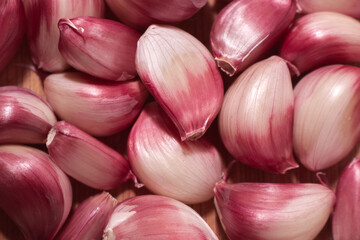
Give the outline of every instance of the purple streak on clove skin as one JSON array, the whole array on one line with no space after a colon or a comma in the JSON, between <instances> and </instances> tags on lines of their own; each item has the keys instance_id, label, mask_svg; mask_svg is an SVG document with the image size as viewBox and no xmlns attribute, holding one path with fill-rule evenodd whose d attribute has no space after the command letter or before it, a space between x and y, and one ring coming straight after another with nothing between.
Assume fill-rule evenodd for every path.
<instances>
[{"instance_id":1,"label":"purple streak on clove skin","mask_svg":"<svg viewBox=\"0 0 360 240\"><path fill-rule=\"evenodd\" d=\"M296 10L295 1L291 0L240 0L230 2L220 13L213 24L210 36L211 47L216 61L219 67L230 76L242 71L262 57L276 43L286 30L295 16Z\"/></svg>"},{"instance_id":2,"label":"purple streak on clove skin","mask_svg":"<svg viewBox=\"0 0 360 240\"><path fill-rule=\"evenodd\" d=\"M0 148L0 168L2 172L0 180L0 206L20 228L26 240L52 239L63 224L70 211L72 200L72 192L70 182L66 175L50 160L47 154L37 149L18 145L2 145Z\"/></svg>"},{"instance_id":3,"label":"purple streak on clove skin","mask_svg":"<svg viewBox=\"0 0 360 240\"><path fill-rule=\"evenodd\" d=\"M360 219L360 212L359 208L360 202L360 158L353 160L343 171L341 175L337 186L336 195L337 199L335 209L333 214L332 223L332 228L333 236L334 240L356 240L360 239L360 227L359 223Z\"/></svg>"},{"instance_id":4,"label":"purple streak on clove skin","mask_svg":"<svg viewBox=\"0 0 360 240\"><path fill-rule=\"evenodd\" d=\"M25 26L25 15L23 5L21 0L4 0L0 2L0 27L1 31L0 46L0 72L4 69L13 57L18 50L20 46L26 29Z\"/></svg>"},{"instance_id":5,"label":"purple streak on clove skin","mask_svg":"<svg viewBox=\"0 0 360 240\"><path fill-rule=\"evenodd\" d=\"M130 166L128 161L119 153L101 142L95 138L80 130L74 126L64 121L60 121L54 125L49 134L47 143L46 143L51 159L66 173L84 184L97 189L107 190L112 189L133 178L133 174L130 171Z\"/></svg>"},{"instance_id":6,"label":"purple streak on clove skin","mask_svg":"<svg viewBox=\"0 0 360 240\"><path fill-rule=\"evenodd\" d=\"M296 66L302 74L326 65L341 63L360 63L360 21L342 14L333 12L317 12L303 16L296 21L287 34L281 47L279 55L283 58L289 61Z\"/></svg>"},{"instance_id":7,"label":"purple streak on clove skin","mask_svg":"<svg viewBox=\"0 0 360 240\"><path fill-rule=\"evenodd\" d=\"M47 134L51 127L56 122L56 118L49 104L40 97L40 96L29 90L21 87L12 86L0 87L0 130L2 134L0 136L0 143L12 143L35 144L45 143ZM21 102L18 98L21 97Z\"/></svg>"},{"instance_id":8,"label":"purple streak on clove skin","mask_svg":"<svg viewBox=\"0 0 360 240\"><path fill-rule=\"evenodd\" d=\"M152 24L159 23L176 23L182 21L191 17L203 7L207 4L207 0L169 0L165 1L161 0L106 0L107 4L111 10L121 21L128 25L140 30L144 30Z\"/></svg>"},{"instance_id":9,"label":"purple streak on clove skin","mask_svg":"<svg viewBox=\"0 0 360 240\"><path fill-rule=\"evenodd\" d=\"M69 64L78 70L96 77L108 80L117 81L123 81L133 79L137 75L135 65L135 57L137 42L140 37L139 33L123 24L115 21L92 17L78 17L80 18L68 19L64 18L59 21L58 25L60 32L59 50L62 55Z\"/></svg>"}]
</instances>

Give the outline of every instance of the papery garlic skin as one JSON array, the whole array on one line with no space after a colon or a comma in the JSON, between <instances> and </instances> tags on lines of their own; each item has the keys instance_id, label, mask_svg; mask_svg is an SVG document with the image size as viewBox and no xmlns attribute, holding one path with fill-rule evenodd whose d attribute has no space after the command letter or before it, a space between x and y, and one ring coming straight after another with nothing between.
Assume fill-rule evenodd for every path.
<instances>
[{"instance_id":1,"label":"papery garlic skin","mask_svg":"<svg viewBox=\"0 0 360 240\"><path fill-rule=\"evenodd\" d=\"M330 65L316 70L303 77L294 89L295 97L294 122L293 143L295 154L303 165L312 171L316 171L330 167L343 159L354 147L360 137L360 68L358 67L343 65Z\"/></svg>"},{"instance_id":2,"label":"papery garlic skin","mask_svg":"<svg viewBox=\"0 0 360 240\"><path fill-rule=\"evenodd\" d=\"M298 19L287 34L283 42L279 53L281 57L289 61L295 65L301 73L304 73L318 68L325 65L344 63L360 63L359 55L360 51L360 21L342 14L333 12L316 12L304 16Z\"/></svg>"},{"instance_id":3,"label":"papery garlic skin","mask_svg":"<svg viewBox=\"0 0 360 240\"><path fill-rule=\"evenodd\" d=\"M348 15L353 17L358 18L360 17L360 1L356 0L347 0L343 1L335 0L297 0L297 5L301 12L306 13L325 11L333 12L337 12Z\"/></svg>"},{"instance_id":4,"label":"papery garlic skin","mask_svg":"<svg viewBox=\"0 0 360 240\"><path fill-rule=\"evenodd\" d=\"M57 121L52 109L48 103L38 95L31 90L15 86L0 87L0 144L7 143L17 143L36 144L45 143L47 134L51 127Z\"/></svg>"},{"instance_id":5,"label":"papery garlic skin","mask_svg":"<svg viewBox=\"0 0 360 240\"><path fill-rule=\"evenodd\" d=\"M218 66L226 73L231 76L243 70L252 64L264 55L277 42L289 25L295 16L296 10L295 0L259 0L255 1L251 0L239 0L230 2L219 14L213 23L210 35L210 42L213 53Z\"/></svg>"},{"instance_id":6,"label":"papery garlic skin","mask_svg":"<svg viewBox=\"0 0 360 240\"><path fill-rule=\"evenodd\" d=\"M359 224L360 214L359 208L360 200L360 158L354 160L348 164L342 172L337 186L336 193L336 204L332 219L332 224L333 240L356 240L360 239L360 228Z\"/></svg>"},{"instance_id":7,"label":"papery garlic skin","mask_svg":"<svg viewBox=\"0 0 360 240\"><path fill-rule=\"evenodd\" d=\"M104 192L88 198L82 202L80 204L74 211L64 226L55 239L58 240L82 240L97 239L101 239L103 232L108 221L118 201L107 192Z\"/></svg>"},{"instance_id":8,"label":"papery garlic skin","mask_svg":"<svg viewBox=\"0 0 360 240\"><path fill-rule=\"evenodd\" d=\"M122 81L134 78L137 75L135 65L135 57L137 42L140 37L139 33L127 26L118 22L110 20L92 17L78 17L80 18L68 19L64 18L60 20L58 24L60 32L59 51L68 63L76 69L83 72L99 78L116 81Z\"/></svg>"},{"instance_id":9,"label":"papery garlic skin","mask_svg":"<svg viewBox=\"0 0 360 240\"><path fill-rule=\"evenodd\" d=\"M1 171L0 186L0 208L18 225L26 240L52 239L65 221L70 211L72 202L72 190L70 182L66 175L50 160L47 154L37 149L25 146L17 145L2 145L0 148L0 167Z\"/></svg>"},{"instance_id":10,"label":"papery garlic skin","mask_svg":"<svg viewBox=\"0 0 360 240\"><path fill-rule=\"evenodd\" d=\"M161 0L106 0L107 4L113 13L124 23L137 29L146 29L150 25L156 23L174 23L182 21L191 17L203 7L207 4L207 0L184 0L180 1L176 0L169 0L165 1Z\"/></svg>"},{"instance_id":11,"label":"papery garlic skin","mask_svg":"<svg viewBox=\"0 0 360 240\"><path fill-rule=\"evenodd\" d=\"M215 204L220 220L227 235L230 239L243 240L287 240L291 239L304 240L313 240L323 228L327 221L332 211L335 201L335 195L331 189L320 184L285 184L263 183L248 183L228 184L223 182L216 185L215 192Z\"/></svg>"},{"instance_id":12,"label":"papery garlic skin","mask_svg":"<svg viewBox=\"0 0 360 240\"><path fill-rule=\"evenodd\" d=\"M153 195L144 195L130 198L119 203L115 209L104 231L103 240L128 239L128 240L147 239L167 240L170 239L174 240L195 239L218 240L216 235L198 213L188 206L171 198Z\"/></svg>"},{"instance_id":13,"label":"papery garlic skin","mask_svg":"<svg viewBox=\"0 0 360 240\"><path fill-rule=\"evenodd\" d=\"M277 56L273 56L251 66L238 77L232 84L225 94L222 108L219 117L219 132L222 140L229 153L241 162L256 168L275 173L284 173L288 170L299 166L294 160L292 150L293 115L294 105L294 95L292 86L290 73L286 61Z\"/></svg>"},{"instance_id":14,"label":"papery garlic skin","mask_svg":"<svg viewBox=\"0 0 360 240\"><path fill-rule=\"evenodd\" d=\"M208 141L204 137L195 141L181 141L173 124L160 107L159 105L154 102L146 106L133 126L130 133L127 144L127 153L131 167L135 174L144 185L151 191L155 193L173 198L189 204L198 203L208 200L213 197L213 189L216 183L221 179L222 171L222 160L220 155L216 148Z\"/></svg>"},{"instance_id":15,"label":"papery garlic skin","mask_svg":"<svg viewBox=\"0 0 360 240\"><path fill-rule=\"evenodd\" d=\"M25 10L27 26L27 37L33 63L40 69L50 72L59 72L63 71L69 67L65 60L60 53L58 49L58 45L60 33L57 27L58 21L62 18L72 18L82 16L88 16L101 17L104 15L105 7L103 0L23 0Z\"/></svg>"},{"instance_id":16,"label":"papery garlic skin","mask_svg":"<svg viewBox=\"0 0 360 240\"><path fill-rule=\"evenodd\" d=\"M221 76L210 53L203 44L194 37L184 31L172 26L151 25L138 41L138 46L136 54L136 68L141 79L149 91L155 99L161 106L177 127L182 140L195 140L203 135L219 112L223 98L223 84Z\"/></svg>"},{"instance_id":17,"label":"papery garlic skin","mask_svg":"<svg viewBox=\"0 0 360 240\"><path fill-rule=\"evenodd\" d=\"M132 176L130 172L130 167L128 161L119 153L93 137L80 130L74 126L64 121L60 121L53 126L49 133L47 143L46 143L51 159L66 173L84 184L97 189L112 189L129 180Z\"/></svg>"},{"instance_id":18,"label":"papery garlic skin","mask_svg":"<svg viewBox=\"0 0 360 240\"><path fill-rule=\"evenodd\" d=\"M0 2L0 27L1 31L0 46L0 72L3 70L14 56L21 44L25 31L25 15L23 5L21 0L4 0Z\"/></svg>"},{"instance_id":19,"label":"papery garlic skin","mask_svg":"<svg viewBox=\"0 0 360 240\"><path fill-rule=\"evenodd\" d=\"M50 74L44 81L44 90L48 100L57 115L62 119L90 134L96 136L108 136L119 132L129 126L136 118L140 112L147 98L148 93L144 85L138 80L123 82L113 82L105 81L77 72Z\"/></svg>"}]
</instances>

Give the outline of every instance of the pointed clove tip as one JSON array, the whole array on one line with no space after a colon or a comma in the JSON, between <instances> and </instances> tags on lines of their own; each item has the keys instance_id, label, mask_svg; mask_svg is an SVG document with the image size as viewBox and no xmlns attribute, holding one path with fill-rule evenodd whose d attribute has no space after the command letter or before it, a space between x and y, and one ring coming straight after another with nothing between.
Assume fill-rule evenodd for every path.
<instances>
[{"instance_id":1,"label":"pointed clove tip","mask_svg":"<svg viewBox=\"0 0 360 240\"><path fill-rule=\"evenodd\" d=\"M55 128L52 128L49 132L47 138L46 145L48 148L51 144L53 140L56 135L57 131Z\"/></svg>"},{"instance_id":2,"label":"pointed clove tip","mask_svg":"<svg viewBox=\"0 0 360 240\"><path fill-rule=\"evenodd\" d=\"M217 63L218 67L220 67L222 71L223 71L231 77L232 76L235 74L237 69L227 60L218 58L215 58L215 60Z\"/></svg>"},{"instance_id":3,"label":"pointed clove tip","mask_svg":"<svg viewBox=\"0 0 360 240\"><path fill-rule=\"evenodd\" d=\"M110 228L106 228L108 229L105 229L103 236L103 240L115 240L116 238L115 234L114 234L112 229Z\"/></svg>"}]
</instances>

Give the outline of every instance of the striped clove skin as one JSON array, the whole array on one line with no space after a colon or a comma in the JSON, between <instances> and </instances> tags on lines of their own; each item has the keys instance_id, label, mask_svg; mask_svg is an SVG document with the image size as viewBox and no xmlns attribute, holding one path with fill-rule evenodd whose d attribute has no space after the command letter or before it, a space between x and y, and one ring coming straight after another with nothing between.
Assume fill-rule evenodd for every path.
<instances>
[{"instance_id":1,"label":"striped clove skin","mask_svg":"<svg viewBox=\"0 0 360 240\"><path fill-rule=\"evenodd\" d=\"M360 228L359 224L360 214L359 208L360 200L360 159L358 158L349 163L342 172L337 186L336 193L336 197L337 199L335 209L333 213L332 222L332 231L334 240L360 240Z\"/></svg>"},{"instance_id":2,"label":"striped clove skin","mask_svg":"<svg viewBox=\"0 0 360 240\"><path fill-rule=\"evenodd\" d=\"M64 73L52 74L47 77L44 82L44 90L48 100L57 115L62 119L77 127L93 136L108 136L120 132L133 123L140 112L147 98L148 93L144 85L137 79L133 81L119 82L112 82L106 81L78 72L68 72Z\"/></svg>"},{"instance_id":3,"label":"striped clove skin","mask_svg":"<svg viewBox=\"0 0 360 240\"><path fill-rule=\"evenodd\" d=\"M107 190L114 188L134 177L130 169L128 161L119 153L101 142L95 138L82 131L74 126L64 121L60 121L53 126L49 133L48 138L46 143L51 159L66 173L84 184L96 189Z\"/></svg>"},{"instance_id":4,"label":"striped clove skin","mask_svg":"<svg viewBox=\"0 0 360 240\"><path fill-rule=\"evenodd\" d=\"M360 22L353 18L343 14L332 12L316 12L308 14L297 19L285 37L280 49L279 56L287 60L296 66L300 73L306 73L326 65L335 64L341 64L360 63Z\"/></svg>"},{"instance_id":5,"label":"striped clove skin","mask_svg":"<svg viewBox=\"0 0 360 240\"><path fill-rule=\"evenodd\" d=\"M22 42L23 37L26 29L25 24L25 15L23 5L21 0L5 0L0 2L0 27L1 31L0 46L0 72L4 69L13 57L18 50Z\"/></svg>"},{"instance_id":6,"label":"striped clove skin","mask_svg":"<svg viewBox=\"0 0 360 240\"><path fill-rule=\"evenodd\" d=\"M327 187L320 184L316 184L296 183L292 184L260 183L246 183L228 184L224 181L217 184L215 188L215 206L223 227L227 235L230 239L245 240L287 240L291 239L312 240L317 236L325 225L333 209L335 202L335 195L333 191Z\"/></svg>"},{"instance_id":7,"label":"striped clove skin","mask_svg":"<svg viewBox=\"0 0 360 240\"><path fill-rule=\"evenodd\" d=\"M81 202L79 206L77 207L69 218L64 226L54 240L82 240L97 239L101 239L106 225L118 201L107 192L102 192L102 193L92 196Z\"/></svg>"},{"instance_id":8,"label":"striped clove skin","mask_svg":"<svg viewBox=\"0 0 360 240\"><path fill-rule=\"evenodd\" d=\"M128 240L147 239L167 240L170 239L174 240L197 239L218 240L216 235L198 213L188 206L174 199L166 197L154 195L143 195L126 199L118 204L113 213L104 231L103 240L128 239Z\"/></svg>"},{"instance_id":9,"label":"striped clove skin","mask_svg":"<svg viewBox=\"0 0 360 240\"><path fill-rule=\"evenodd\" d=\"M127 152L129 161L132 169L141 182L152 192L179 200L188 204L200 203L208 200L213 197L213 189L216 183L221 179L222 173L222 159L220 154L214 145L213 145L204 137L195 141L182 141L178 135L174 125L157 103L153 102L146 106L131 129L127 144Z\"/></svg>"},{"instance_id":10,"label":"striped clove skin","mask_svg":"<svg viewBox=\"0 0 360 240\"><path fill-rule=\"evenodd\" d=\"M354 148L360 137L360 67L345 65L330 65L318 69L306 75L299 81L294 90L295 97L293 139L294 153L303 165L310 170L317 171L327 168L334 165L343 159Z\"/></svg>"},{"instance_id":11,"label":"striped clove skin","mask_svg":"<svg viewBox=\"0 0 360 240\"><path fill-rule=\"evenodd\" d=\"M295 0L259 0L255 1L251 0L237 0L229 3L219 14L213 23L210 35L210 40L212 51L218 66L226 73L231 76L244 70L249 66L257 61L273 47L279 39L285 32L295 16L296 10Z\"/></svg>"},{"instance_id":12,"label":"striped clove skin","mask_svg":"<svg viewBox=\"0 0 360 240\"><path fill-rule=\"evenodd\" d=\"M40 69L49 72L61 72L67 69L69 66L58 50L58 45L60 33L57 27L58 21L62 18L73 18L83 16L87 16L100 17L104 16L105 7L104 0L23 0L27 25L27 40L30 50L33 63Z\"/></svg>"},{"instance_id":13,"label":"striped clove skin","mask_svg":"<svg viewBox=\"0 0 360 240\"><path fill-rule=\"evenodd\" d=\"M56 117L52 109L48 103L38 95L32 91L21 87L13 86L0 87L0 144L7 143L39 144L45 143L48 132L56 122Z\"/></svg>"},{"instance_id":14,"label":"striped clove skin","mask_svg":"<svg viewBox=\"0 0 360 240\"><path fill-rule=\"evenodd\" d=\"M351 16L355 18L360 18L360 1L356 0L348 0L344 1L334 0L297 0L297 3L299 12L304 13L320 12L323 11L336 12Z\"/></svg>"},{"instance_id":15,"label":"striped clove skin","mask_svg":"<svg viewBox=\"0 0 360 240\"><path fill-rule=\"evenodd\" d=\"M173 122L177 128L182 140L195 140L199 138L204 134L219 112L223 98L223 83L222 78L210 53L202 43L190 34L176 27L163 25L151 25L142 36L138 42L138 46L136 54L136 68L141 79L151 94L164 110Z\"/></svg>"},{"instance_id":16,"label":"striped clove skin","mask_svg":"<svg viewBox=\"0 0 360 240\"><path fill-rule=\"evenodd\" d=\"M293 128L294 96L290 72L286 61L277 56L273 56L251 66L240 75L232 84L225 94L222 108L219 117L219 132L222 140L229 153L239 161L256 168L270 172L283 174L287 171L299 167L293 158L292 139Z\"/></svg>"},{"instance_id":17,"label":"striped clove skin","mask_svg":"<svg viewBox=\"0 0 360 240\"><path fill-rule=\"evenodd\" d=\"M176 23L184 20L189 18L199 11L203 7L207 4L207 0L184 0L180 1L176 0L169 0L165 1L161 0L105 0L107 4L113 13L123 22L127 25L135 28L140 30L144 30L152 24L157 23Z\"/></svg>"},{"instance_id":18,"label":"striped clove skin","mask_svg":"<svg viewBox=\"0 0 360 240\"><path fill-rule=\"evenodd\" d=\"M79 17L71 19L64 18L59 21L58 25L60 32L59 51L65 59L71 66L80 71L99 78L115 81L123 81L135 78L137 74L135 66L135 57L137 42L140 37L139 33L124 24L114 21L106 19L91 17Z\"/></svg>"},{"instance_id":19,"label":"striped clove skin","mask_svg":"<svg viewBox=\"0 0 360 240\"><path fill-rule=\"evenodd\" d=\"M26 240L52 239L58 231L65 221L70 211L72 202L72 188L68 178L49 158L47 154L35 148L19 145L0 145L0 167L1 171L0 186L0 208L18 225Z\"/></svg>"}]
</instances>

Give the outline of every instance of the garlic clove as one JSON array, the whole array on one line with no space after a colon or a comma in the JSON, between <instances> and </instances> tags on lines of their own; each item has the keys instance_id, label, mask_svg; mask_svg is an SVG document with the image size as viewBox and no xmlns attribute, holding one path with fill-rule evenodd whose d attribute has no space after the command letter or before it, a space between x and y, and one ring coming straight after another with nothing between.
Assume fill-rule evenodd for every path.
<instances>
[{"instance_id":1,"label":"garlic clove","mask_svg":"<svg viewBox=\"0 0 360 240\"><path fill-rule=\"evenodd\" d=\"M357 18L360 18L360 1L356 0L348 0L344 1L332 0L297 0L297 4L301 12L305 13L320 12L322 11L337 12Z\"/></svg>"},{"instance_id":2,"label":"garlic clove","mask_svg":"<svg viewBox=\"0 0 360 240\"><path fill-rule=\"evenodd\" d=\"M296 21L285 38L280 50L280 56L294 64L300 72L304 73L318 68L325 65L340 63L349 63L360 62L360 22L348 16L339 13L331 12L317 12L303 16Z\"/></svg>"},{"instance_id":3,"label":"garlic clove","mask_svg":"<svg viewBox=\"0 0 360 240\"><path fill-rule=\"evenodd\" d=\"M341 175L337 186L336 195L336 204L332 219L332 224L333 240L351 240L358 239L360 235L359 221L360 217L359 205L360 199L360 159L354 159L351 163L346 166Z\"/></svg>"},{"instance_id":4,"label":"garlic clove","mask_svg":"<svg viewBox=\"0 0 360 240\"><path fill-rule=\"evenodd\" d=\"M213 189L216 183L221 179L222 173L222 159L217 149L208 141L204 137L195 141L181 141L173 124L157 103L154 102L147 105L131 129L127 144L127 153L131 167L135 174L146 187L151 191L157 194L167 196L181 201L190 204L203 202L213 197Z\"/></svg>"},{"instance_id":5,"label":"garlic clove","mask_svg":"<svg viewBox=\"0 0 360 240\"><path fill-rule=\"evenodd\" d=\"M58 47L59 38L60 34L57 25L60 18L72 18L80 16L86 16L103 17L105 9L104 0L70 0L66 1L60 0L23 0L25 11L27 26L27 38L33 62L40 69L50 72L61 72L68 68L68 65L59 52Z\"/></svg>"},{"instance_id":6,"label":"garlic clove","mask_svg":"<svg viewBox=\"0 0 360 240\"><path fill-rule=\"evenodd\" d=\"M106 0L107 4L114 14L124 23L137 29L146 29L150 25L156 23L174 23L182 21L189 18L199 11L202 7L206 6L207 0L185 0L179 1L173 0L165 2L161 0L148 0L144 2L137 0Z\"/></svg>"},{"instance_id":7,"label":"garlic clove","mask_svg":"<svg viewBox=\"0 0 360 240\"><path fill-rule=\"evenodd\" d=\"M219 67L230 76L242 71L262 57L272 47L273 47L288 27L295 16L296 10L295 0L285 0L281 1L275 0L239 0L230 2L219 14L213 23L210 35L210 41L214 56Z\"/></svg>"},{"instance_id":8,"label":"garlic clove","mask_svg":"<svg viewBox=\"0 0 360 240\"><path fill-rule=\"evenodd\" d=\"M61 19L58 24L60 32L59 50L62 55L69 64L78 70L99 78L116 81L122 81L132 79L137 75L135 65L135 55L137 42L140 37L139 33L127 26L118 22L110 20L92 17L78 17L80 18L69 19L65 18Z\"/></svg>"},{"instance_id":9,"label":"garlic clove","mask_svg":"<svg viewBox=\"0 0 360 240\"><path fill-rule=\"evenodd\" d=\"M44 90L49 102L54 109L56 114L62 119L76 126L82 130L94 136L108 136L119 132L133 123L140 112L146 100L148 93L145 87L139 80L124 82L111 82L105 81L77 72L50 74L44 81Z\"/></svg>"},{"instance_id":10,"label":"garlic clove","mask_svg":"<svg viewBox=\"0 0 360 240\"><path fill-rule=\"evenodd\" d=\"M70 211L72 202L72 190L69 179L49 158L47 154L37 149L25 146L17 145L0 145L0 167L1 171L0 186L0 208L19 226L26 240L52 239L63 224Z\"/></svg>"},{"instance_id":11,"label":"garlic clove","mask_svg":"<svg viewBox=\"0 0 360 240\"><path fill-rule=\"evenodd\" d=\"M194 37L184 31L172 26L151 25L138 41L138 46L136 56L136 66L140 77L143 82L155 99L161 106L174 123L178 130L182 140L195 140L203 135L219 112L223 98L223 84L221 76L210 53L203 44Z\"/></svg>"},{"instance_id":12,"label":"garlic clove","mask_svg":"<svg viewBox=\"0 0 360 240\"><path fill-rule=\"evenodd\" d=\"M294 122L293 143L295 154L303 165L310 170L315 171L327 168L335 164L341 160L354 148L360 137L360 125L358 124L360 120L360 68L352 66L342 65L330 65L316 70L303 77L296 86L294 91L295 95Z\"/></svg>"},{"instance_id":13,"label":"garlic clove","mask_svg":"<svg viewBox=\"0 0 360 240\"><path fill-rule=\"evenodd\" d=\"M83 201L75 210L59 233L55 239L58 240L82 240L97 239L101 239L103 232L108 221L118 201L107 192L103 192L94 196L92 196Z\"/></svg>"},{"instance_id":14,"label":"garlic clove","mask_svg":"<svg viewBox=\"0 0 360 240\"><path fill-rule=\"evenodd\" d=\"M103 237L104 240L126 239L130 240L143 239L151 239L164 240L171 239L175 240L192 239L198 239L217 240L218 238L204 220L190 207L182 203L171 198L153 195L145 195L129 198L119 203L115 209L105 229Z\"/></svg>"},{"instance_id":15,"label":"garlic clove","mask_svg":"<svg viewBox=\"0 0 360 240\"><path fill-rule=\"evenodd\" d=\"M238 161L256 168L275 173L284 173L290 169L297 168L298 164L294 161L292 149L293 116L294 102L294 95L292 86L290 73L286 61L277 56L273 56L251 66L240 75L232 84L225 94L222 108L219 117L219 132L225 146L231 155L235 157Z\"/></svg>"},{"instance_id":16,"label":"garlic clove","mask_svg":"<svg viewBox=\"0 0 360 240\"><path fill-rule=\"evenodd\" d=\"M0 144L7 143L16 143L37 144L44 143L48 132L53 124L55 124L57 120L49 104L38 95L32 91L21 87L13 86L0 87Z\"/></svg>"},{"instance_id":17,"label":"garlic clove","mask_svg":"<svg viewBox=\"0 0 360 240\"><path fill-rule=\"evenodd\" d=\"M113 189L133 177L128 161L119 153L93 137L80 130L74 126L64 121L60 121L53 126L49 133L47 143L46 143L51 159L66 173L84 184L97 189Z\"/></svg>"},{"instance_id":18,"label":"garlic clove","mask_svg":"<svg viewBox=\"0 0 360 240\"><path fill-rule=\"evenodd\" d=\"M25 31L25 15L23 5L21 0L9 0L5 1L0 1L0 10L1 8L0 17L0 27L1 31L0 46L0 72L3 70L14 56L21 44Z\"/></svg>"},{"instance_id":19,"label":"garlic clove","mask_svg":"<svg viewBox=\"0 0 360 240\"><path fill-rule=\"evenodd\" d=\"M332 190L320 184L301 184L303 183L291 184L257 183L247 183L229 184L222 182L215 186L215 205L221 222L226 233L230 239L279 240L299 239L304 240L313 240L323 228L327 221L332 211L335 200L335 195Z\"/></svg>"}]
</instances>

